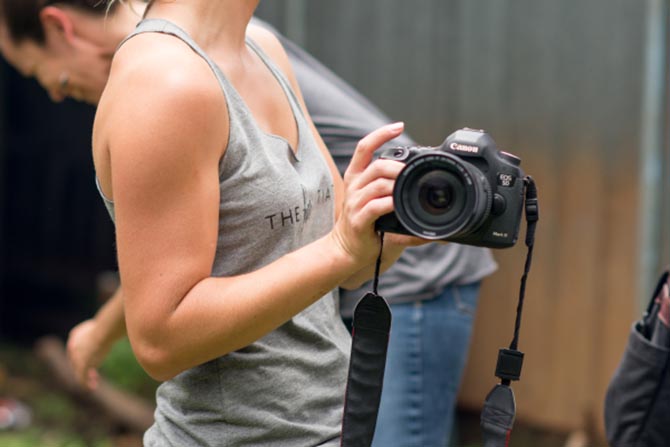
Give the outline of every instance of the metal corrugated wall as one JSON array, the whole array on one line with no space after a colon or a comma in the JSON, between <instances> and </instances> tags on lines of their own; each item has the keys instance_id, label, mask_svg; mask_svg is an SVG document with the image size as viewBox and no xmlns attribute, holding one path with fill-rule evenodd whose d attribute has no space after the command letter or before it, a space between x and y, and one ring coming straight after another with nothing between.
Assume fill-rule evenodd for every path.
<instances>
[{"instance_id":1,"label":"metal corrugated wall","mask_svg":"<svg viewBox=\"0 0 670 447\"><path fill-rule=\"evenodd\" d=\"M650 288L646 278L654 275L668 249L656 250L655 261L643 265L641 251L668 241L667 228L640 247L640 235L650 218L657 226L662 214L641 202L652 186L640 175L650 159L644 154L645 142L656 141L652 152L667 179L667 124L667 89L649 79L658 53L649 53L649 18L655 9L665 11L665 0L364 0L276 0L261 2L258 14L301 41L303 46L374 101L393 118L406 121L409 132L423 144L437 144L456 127L467 126L487 129L502 147L521 156L524 168L538 181L542 214L520 345L527 354L524 379L516 386L520 419L567 431L592 426L602 430L602 399L607 382L618 361L639 301ZM462 388L461 405L478 408L491 385L497 349L508 342L512 328L518 282L525 254L522 246L494 253L501 267L484 285L466 377ZM663 119L650 124L646 117L650 111ZM660 101L648 101L656 90ZM661 202L668 202L667 186Z\"/></svg>"},{"instance_id":2,"label":"metal corrugated wall","mask_svg":"<svg viewBox=\"0 0 670 447\"><path fill-rule=\"evenodd\" d=\"M439 140L455 127L470 123L491 129L499 139L517 143L516 134L539 133L580 134L627 127L631 113L638 114L642 71L631 68L642 66L645 8L628 0L565 0L560 2L525 0L416 0L409 2L402 0L322 0L309 2L302 8L291 7L299 1L260 2L259 15L267 18L290 35L288 10L303 11L304 47L370 97L394 118L406 120L410 131L419 139ZM562 141L552 141L551 146L539 148L545 151L563 150ZM624 142L613 147L627 147ZM622 140L612 135L614 142Z\"/></svg>"}]
</instances>

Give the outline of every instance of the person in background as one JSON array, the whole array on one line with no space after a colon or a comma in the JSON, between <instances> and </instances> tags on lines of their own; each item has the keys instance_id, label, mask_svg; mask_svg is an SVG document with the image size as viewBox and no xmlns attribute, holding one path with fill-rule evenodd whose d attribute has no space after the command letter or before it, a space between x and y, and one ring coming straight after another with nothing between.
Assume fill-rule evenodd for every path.
<instances>
[{"instance_id":1,"label":"person in background","mask_svg":"<svg viewBox=\"0 0 670 447\"><path fill-rule=\"evenodd\" d=\"M453 421L456 394L466 360L480 281L497 268L488 250L455 244L429 244L407 249L380 280L380 293L390 302L394 318L380 411L374 445L432 446L446 445ZM67 0L39 5L37 1L1 0L2 21L0 47L6 59L25 75L36 77L54 100L59 101L68 96L94 104L98 102L108 77L112 57L118 45L133 29L145 7L145 2L130 2L129 8L114 3L106 17L106 6L95 0ZM283 44L312 119L341 172L345 170L360 139L390 120L363 96L299 47L260 20L254 19L254 23L271 31ZM114 342L126 334L123 299L120 289L100 310L93 319L82 322L72 330L68 344L69 354L78 377L89 387L96 387L97 369ZM341 290L341 309L345 319L350 316L356 302L370 286L353 291ZM385 144L412 145L413 141L405 134Z\"/></svg>"},{"instance_id":2,"label":"person in background","mask_svg":"<svg viewBox=\"0 0 670 447\"><path fill-rule=\"evenodd\" d=\"M373 446L448 446L452 433L458 389L466 363L481 281L497 269L489 249L450 243L431 244L408 248L380 279L379 292L390 304L393 319L380 408ZM359 139L390 119L365 97L304 50L272 28L270 28L281 41L289 56L308 109L340 172L344 172ZM372 289L370 283L357 290L340 290L341 312L346 321L350 322L355 305L364 294ZM384 146L417 144L406 133Z\"/></svg>"}]
</instances>

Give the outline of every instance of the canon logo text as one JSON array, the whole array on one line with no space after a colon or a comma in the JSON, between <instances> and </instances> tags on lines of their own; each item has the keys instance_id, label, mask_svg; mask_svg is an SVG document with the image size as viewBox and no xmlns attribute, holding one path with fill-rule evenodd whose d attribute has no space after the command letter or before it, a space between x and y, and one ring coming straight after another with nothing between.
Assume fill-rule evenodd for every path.
<instances>
[{"instance_id":1,"label":"canon logo text","mask_svg":"<svg viewBox=\"0 0 670 447\"><path fill-rule=\"evenodd\" d=\"M453 150L470 153L478 153L479 151L479 147L475 146L465 145L457 143L453 142L455 143L451 143L449 147Z\"/></svg>"}]
</instances>

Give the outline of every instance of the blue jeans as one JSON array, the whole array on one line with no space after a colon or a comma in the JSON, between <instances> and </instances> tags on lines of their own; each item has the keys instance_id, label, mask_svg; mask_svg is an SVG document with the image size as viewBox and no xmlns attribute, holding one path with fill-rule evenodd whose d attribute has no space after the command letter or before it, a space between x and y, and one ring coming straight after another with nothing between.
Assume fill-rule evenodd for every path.
<instances>
[{"instance_id":1,"label":"blue jeans","mask_svg":"<svg viewBox=\"0 0 670 447\"><path fill-rule=\"evenodd\" d=\"M443 447L448 445L454 421L456 398L468 352L480 283L460 286L449 286L437 297L431 300L392 305L392 326L379 414L372 447Z\"/></svg>"}]
</instances>

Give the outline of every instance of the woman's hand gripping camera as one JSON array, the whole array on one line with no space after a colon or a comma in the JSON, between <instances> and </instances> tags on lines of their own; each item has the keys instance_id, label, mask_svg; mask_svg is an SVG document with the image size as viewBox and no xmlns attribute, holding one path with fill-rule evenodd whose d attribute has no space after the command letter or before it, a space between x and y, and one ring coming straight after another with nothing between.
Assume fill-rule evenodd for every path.
<instances>
[{"instance_id":1,"label":"woman's hand gripping camera","mask_svg":"<svg viewBox=\"0 0 670 447\"><path fill-rule=\"evenodd\" d=\"M362 139L358 144L344 177L345 193L341 211L331 234L341 252L360 268L357 272L341 285L346 288L358 288L362 282L370 277L380 250L380 237L375 230L375 221L381 216L393 211L393 191L395 180L405 164L396 161L379 159L372 162L375 151L389 141L397 137L403 132L404 123L400 122L379 128ZM382 257L382 271L393 263L407 246L421 245L430 241L407 235L389 234L385 239Z\"/></svg>"}]
</instances>

